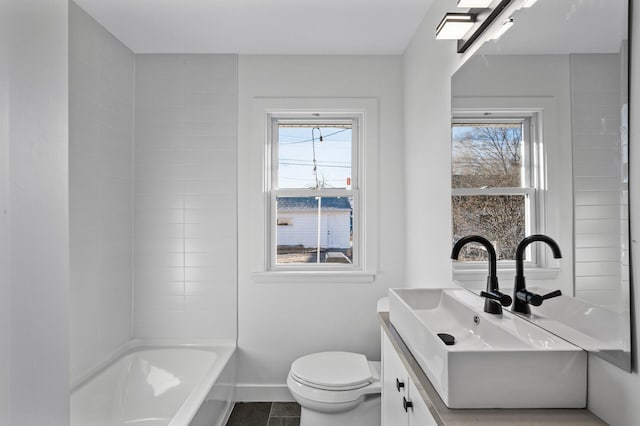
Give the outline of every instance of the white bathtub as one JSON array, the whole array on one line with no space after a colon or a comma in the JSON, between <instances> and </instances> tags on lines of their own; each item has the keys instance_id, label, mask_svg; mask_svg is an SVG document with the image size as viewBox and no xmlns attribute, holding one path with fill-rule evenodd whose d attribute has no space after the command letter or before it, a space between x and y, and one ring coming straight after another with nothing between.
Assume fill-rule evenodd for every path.
<instances>
[{"instance_id":1,"label":"white bathtub","mask_svg":"<svg viewBox=\"0 0 640 426\"><path fill-rule=\"evenodd\" d=\"M178 346L174 347L143 347L132 350L74 388L71 394L71 426L112 426L121 425L152 426L223 425L233 405L235 372L234 347L211 347Z\"/></svg>"}]
</instances>

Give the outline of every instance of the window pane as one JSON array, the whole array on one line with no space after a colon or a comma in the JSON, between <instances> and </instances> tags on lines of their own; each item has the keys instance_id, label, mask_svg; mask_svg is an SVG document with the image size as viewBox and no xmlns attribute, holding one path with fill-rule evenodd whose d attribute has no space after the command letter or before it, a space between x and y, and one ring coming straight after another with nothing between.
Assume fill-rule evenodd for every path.
<instances>
[{"instance_id":1,"label":"window pane","mask_svg":"<svg viewBox=\"0 0 640 426\"><path fill-rule=\"evenodd\" d=\"M454 241L471 234L481 235L491 241L495 248L498 260L514 260L518 243L525 237L526 227L526 195L499 195L497 196L452 196L453 229ZM478 245L469 244L463 248L459 260L464 261L478 261L487 259L487 253Z\"/></svg>"},{"instance_id":2,"label":"window pane","mask_svg":"<svg viewBox=\"0 0 640 426\"><path fill-rule=\"evenodd\" d=\"M452 125L452 188L461 188L523 187L522 170L523 160L522 123L508 123L496 124L488 123L478 124L466 123Z\"/></svg>"},{"instance_id":3,"label":"window pane","mask_svg":"<svg viewBox=\"0 0 640 426\"><path fill-rule=\"evenodd\" d=\"M276 239L277 252L276 259L276 264L339 263L351 263L353 259L352 246L352 219L353 215L352 198L344 197L277 197L277 216Z\"/></svg>"},{"instance_id":4,"label":"window pane","mask_svg":"<svg viewBox=\"0 0 640 426\"><path fill-rule=\"evenodd\" d=\"M351 189L352 167L352 125L316 125L308 124L302 125L278 124L278 188L344 188Z\"/></svg>"}]
</instances>

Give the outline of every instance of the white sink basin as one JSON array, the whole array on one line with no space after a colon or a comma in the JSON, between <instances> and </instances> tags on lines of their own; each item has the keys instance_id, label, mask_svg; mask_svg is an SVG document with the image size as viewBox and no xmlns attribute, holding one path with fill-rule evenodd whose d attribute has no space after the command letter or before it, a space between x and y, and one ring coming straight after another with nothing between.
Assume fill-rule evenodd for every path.
<instances>
[{"instance_id":1,"label":"white sink basin","mask_svg":"<svg viewBox=\"0 0 640 426\"><path fill-rule=\"evenodd\" d=\"M447 406L451 408L582 408L586 406L587 368L587 354L581 349L506 311L503 315L483 313L484 299L463 289L390 289L389 294L390 320ZM445 345L438 333L445 333L455 337L455 345Z\"/></svg>"}]
</instances>

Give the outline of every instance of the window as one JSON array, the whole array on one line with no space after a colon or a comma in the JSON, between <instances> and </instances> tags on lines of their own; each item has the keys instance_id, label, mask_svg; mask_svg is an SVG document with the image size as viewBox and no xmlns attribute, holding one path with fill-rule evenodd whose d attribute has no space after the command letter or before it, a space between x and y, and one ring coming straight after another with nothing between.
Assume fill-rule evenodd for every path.
<instances>
[{"instance_id":1,"label":"window","mask_svg":"<svg viewBox=\"0 0 640 426\"><path fill-rule=\"evenodd\" d=\"M514 261L517 244L526 236L539 231L538 214L538 191L535 183L539 182L540 166L534 151L532 122L531 117L505 117L501 118L457 117L452 124L452 217L454 242L465 235L474 234L482 235L494 244L499 261ZM486 260L487 254L477 245L467 245L459 258L469 263ZM536 262L535 250L529 249L526 258L526 262Z\"/></svg>"},{"instance_id":2,"label":"window","mask_svg":"<svg viewBox=\"0 0 640 426\"><path fill-rule=\"evenodd\" d=\"M372 283L375 279L378 257L379 225L378 163L378 100L373 98L284 98L258 97L253 99L249 143L251 148L246 163L240 164L239 187L241 203L240 220L249 219L241 232L250 232L252 240L249 259L253 279L260 282L323 283Z\"/></svg>"},{"instance_id":3,"label":"window","mask_svg":"<svg viewBox=\"0 0 640 426\"><path fill-rule=\"evenodd\" d=\"M351 268L359 263L359 243L360 209L358 193L359 178L358 171L359 121L357 117L328 115L327 117L317 115L273 116L270 121L271 166L270 171L270 259L271 269L286 269Z\"/></svg>"}]
</instances>

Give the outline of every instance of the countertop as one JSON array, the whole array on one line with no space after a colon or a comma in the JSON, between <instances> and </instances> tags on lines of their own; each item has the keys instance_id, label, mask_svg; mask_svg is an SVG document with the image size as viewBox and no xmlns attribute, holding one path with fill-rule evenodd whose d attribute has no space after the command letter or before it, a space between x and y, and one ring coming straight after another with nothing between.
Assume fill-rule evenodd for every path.
<instances>
[{"instance_id":1,"label":"countertop","mask_svg":"<svg viewBox=\"0 0 640 426\"><path fill-rule=\"evenodd\" d=\"M586 409L451 409L446 406L391 323L388 312L379 312L379 318L382 328L394 347L408 373L437 423L441 425L483 425L487 426L508 425L535 426L533 425L558 426L573 425L577 426L598 425L607 425L603 421Z\"/></svg>"}]
</instances>

